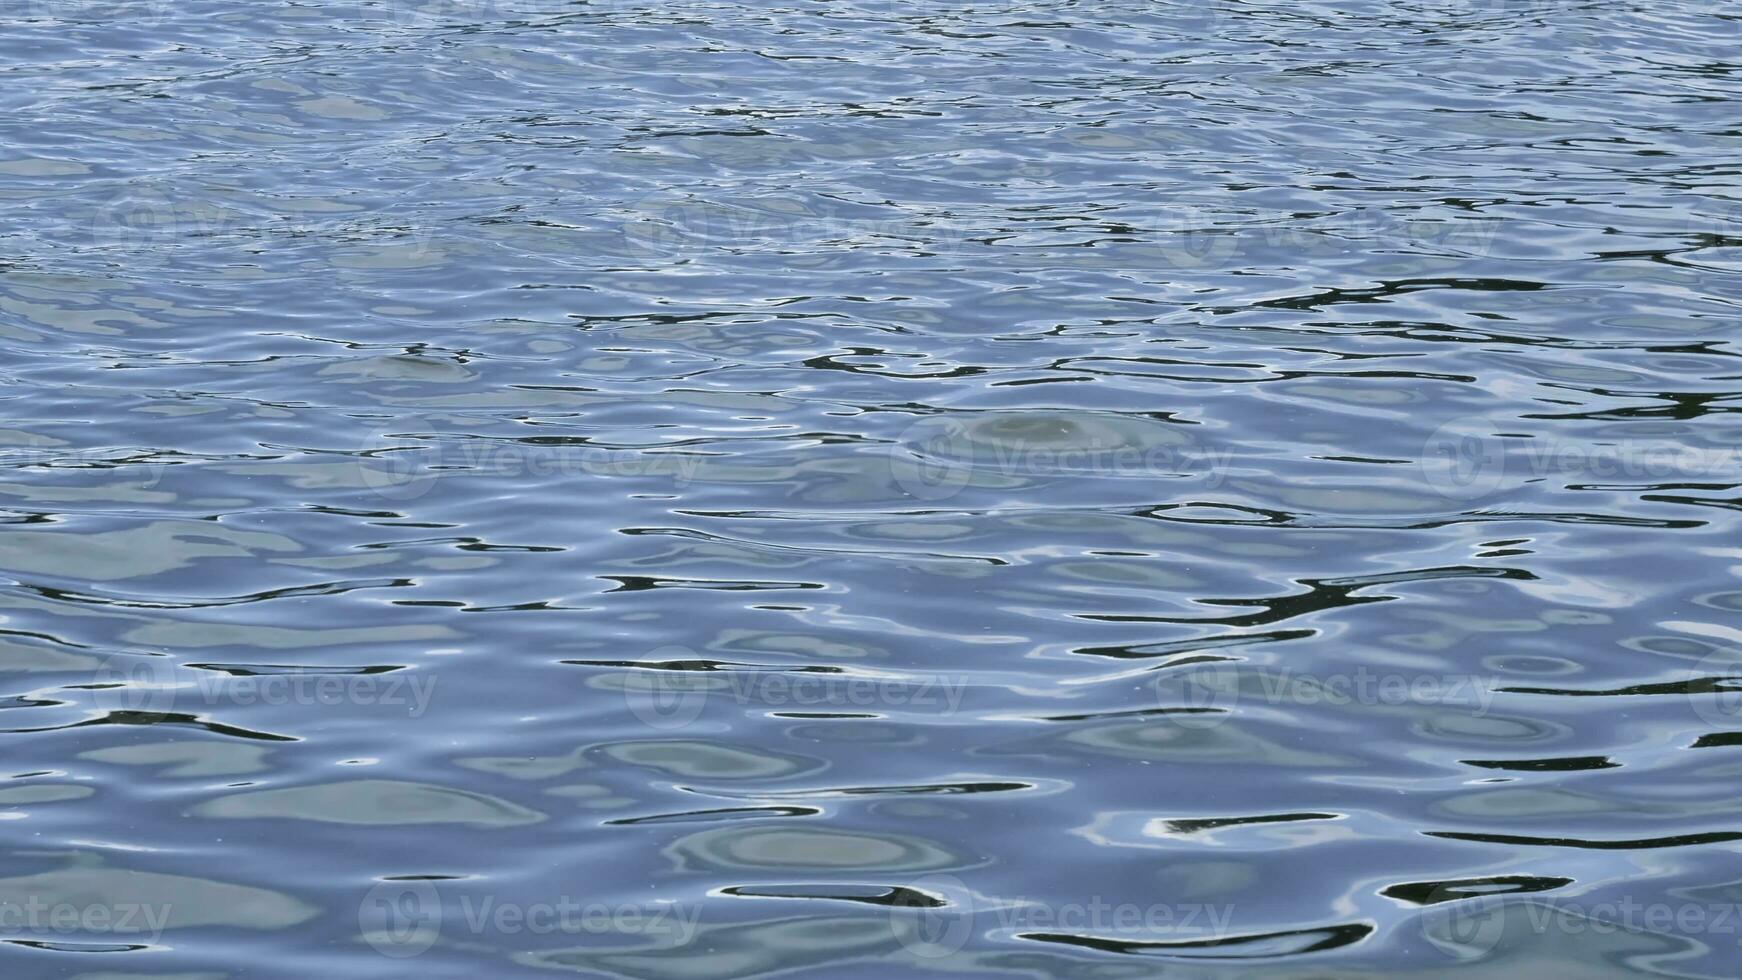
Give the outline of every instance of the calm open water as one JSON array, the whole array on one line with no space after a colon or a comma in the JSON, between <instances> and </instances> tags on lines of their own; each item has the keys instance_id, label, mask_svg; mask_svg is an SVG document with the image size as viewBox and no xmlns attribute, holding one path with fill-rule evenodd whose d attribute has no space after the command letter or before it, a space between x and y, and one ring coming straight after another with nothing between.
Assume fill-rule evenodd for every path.
<instances>
[{"instance_id":1,"label":"calm open water","mask_svg":"<svg viewBox=\"0 0 1742 980\"><path fill-rule=\"evenodd\" d=\"M1737 6L1704 0L1368 0L662 3L543 0L6 0L0 40L0 672L0 968L7 977L517 977L1440 978L1733 977L1742 972L1742 149Z\"/></svg>"}]
</instances>

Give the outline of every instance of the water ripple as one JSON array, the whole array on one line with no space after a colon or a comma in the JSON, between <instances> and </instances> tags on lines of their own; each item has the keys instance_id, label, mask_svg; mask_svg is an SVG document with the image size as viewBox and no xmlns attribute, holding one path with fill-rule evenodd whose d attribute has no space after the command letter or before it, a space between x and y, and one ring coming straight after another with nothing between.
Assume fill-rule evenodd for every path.
<instances>
[{"instance_id":1,"label":"water ripple","mask_svg":"<svg viewBox=\"0 0 1742 980\"><path fill-rule=\"evenodd\" d=\"M0 197L9 243L0 265L0 733L19 754L0 812L19 834L0 884L0 953L19 975L419 975L466 977L557 971L643 978L886 973L1051 976L1736 976L1735 783L1742 732L1741 396L1742 202L1734 110L1738 13L1712 0L1041 2L505 0L17 0L0 35Z\"/></svg>"}]
</instances>

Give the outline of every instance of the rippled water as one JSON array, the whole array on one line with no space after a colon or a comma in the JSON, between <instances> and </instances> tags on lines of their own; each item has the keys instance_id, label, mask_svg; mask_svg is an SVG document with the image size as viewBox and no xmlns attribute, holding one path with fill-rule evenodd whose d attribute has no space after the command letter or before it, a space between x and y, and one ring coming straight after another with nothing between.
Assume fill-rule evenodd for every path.
<instances>
[{"instance_id":1,"label":"rippled water","mask_svg":"<svg viewBox=\"0 0 1742 980\"><path fill-rule=\"evenodd\" d=\"M1738 537L1742 184L1737 7L1715 2L784 2L11 0L0 59L0 672L7 770L0 932L7 976L684 977L1731 977L1742 971L1742 541Z\"/></svg>"}]
</instances>

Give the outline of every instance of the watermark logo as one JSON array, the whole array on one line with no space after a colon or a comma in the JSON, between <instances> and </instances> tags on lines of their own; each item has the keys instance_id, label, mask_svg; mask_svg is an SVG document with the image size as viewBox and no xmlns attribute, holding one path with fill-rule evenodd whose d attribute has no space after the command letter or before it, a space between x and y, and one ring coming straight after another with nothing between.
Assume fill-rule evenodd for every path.
<instances>
[{"instance_id":1,"label":"watermark logo","mask_svg":"<svg viewBox=\"0 0 1742 980\"><path fill-rule=\"evenodd\" d=\"M428 494L442 479L458 477L512 480L521 485L539 481L589 477L669 479L681 488L697 478L709 459L701 454L651 450L637 447L618 448L570 442L539 441L489 433L505 424L501 420L446 413L423 415L408 411L374 425L351 455L357 469L357 482L382 499L394 502L411 502Z\"/></svg>"},{"instance_id":2,"label":"watermark logo","mask_svg":"<svg viewBox=\"0 0 1742 980\"><path fill-rule=\"evenodd\" d=\"M950 417L927 417L914 422L900 435L891 451L891 461L895 482L904 491L917 499L928 502L943 500L955 495L968 485L972 478L971 443L965 423Z\"/></svg>"},{"instance_id":3,"label":"watermark logo","mask_svg":"<svg viewBox=\"0 0 1742 980\"><path fill-rule=\"evenodd\" d=\"M892 931L903 948L914 955L926 959L944 958L959 952L973 936L976 910L974 896L964 883L953 876L940 874L923 877L898 889L890 905L889 913Z\"/></svg>"},{"instance_id":4,"label":"watermark logo","mask_svg":"<svg viewBox=\"0 0 1742 980\"><path fill-rule=\"evenodd\" d=\"M1019 413L970 413L925 417L907 426L886 449L893 482L912 497L927 502L946 500L971 485L1010 487L1026 482L1067 480L1191 478L1203 489L1216 489L1232 469L1233 451L1211 449L1176 431L1184 426L1157 427L1158 431L1127 432L1097 419L1028 418Z\"/></svg>"},{"instance_id":5,"label":"watermark logo","mask_svg":"<svg viewBox=\"0 0 1742 980\"><path fill-rule=\"evenodd\" d=\"M404 28L432 28L507 21L529 21L561 13L571 8L569 0L385 0L384 11L393 25Z\"/></svg>"},{"instance_id":6,"label":"watermark logo","mask_svg":"<svg viewBox=\"0 0 1742 980\"><path fill-rule=\"evenodd\" d=\"M951 875L929 875L907 884L892 897L889 914L892 931L905 951L925 959L939 959L959 953L983 927L1011 936L1036 933L1063 933L1152 940L1164 937L1171 941L1205 943L1230 936L1234 907L1230 904L1112 902L1095 895L1078 902L1036 901L1020 898L994 902L978 899L964 883Z\"/></svg>"},{"instance_id":7,"label":"watermark logo","mask_svg":"<svg viewBox=\"0 0 1742 980\"><path fill-rule=\"evenodd\" d=\"M432 489L439 475L444 446L444 437L431 422L417 414L404 414L383 423L371 432L355 455L359 479L362 485L381 498L395 502L409 502L422 497Z\"/></svg>"},{"instance_id":8,"label":"watermark logo","mask_svg":"<svg viewBox=\"0 0 1742 980\"><path fill-rule=\"evenodd\" d=\"M1721 937L1723 946L1742 947L1742 905L1726 902L1643 902L1626 895L1610 900L1591 902L1537 896L1528 898L1490 894L1459 898L1434 905L1423 912L1423 932L1428 941L1455 960L1468 961L1486 958L1504 943L1535 942L1542 936L1590 937L1623 934L1671 934L1706 938Z\"/></svg>"},{"instance_id":9,"label":"watermark logo","mask_svg":"<svg viewBox=\"0 0 1742 980\"><path fill-rule=\"evenodd\" d=\"M1742 651L1718 646L1705 656L1690 671L1688 678L1691 690L1688 696L1696 714L1702 721L1718 730L1731 730L1742 726Z\"/></svg>"},{"instance_id":10,"label":"watermark logo","mask_svg":"<svg viewBox=\"0 0 1742 980\"><path fill-rule=\"evenodd\" d=\"M1226 721L1240 700L1240 676L1234 662L1226 660L1212 660L1193 664L1182 668L1159 671L1152 685L1157 704L1165 710L1167 720L1178 727L1188 729L1209 729Z\"/></svg>"},{"instance_id":11,"label":"watermark logo","mask_svg":"<svg viewBox=\"0 0 1742 980\"><path fill-rule=\"evenodd\" d=\"M724 225L725 218L719 208L695 199L673 196L653 196L639 201L631 209L622 226L623 241L628 255L639 260L668 261L698 252L724 237L713 225Z\"/></svg>"},{"instance_id":12,"label":"watermark logo","mask_svg":"<svg viewBox=\"0 0 1742 980\"><path fill-rule=\"evenodd\" d=\"M133 939L142 937L151 944L157 944L170 920L172 906L168 903L104 902L92 900L68 900L62 895L52 899L34 895L0 899L0 928L13 941L25 938L48 941L70 937L123 936Z\"/></svg>"},{"instance_id":13,"label":"watermark logo","mask_svg":"<svg viewBox=\"0 0 1742 980\"><path fill-rule=\"evenodd\" d=\"M1501 896L1492 894L1468 895L1443 888L1428 899L1433 903L1422 914L1423 936L1433 945L1453 958L1462 961L1482 959L1496 949L1506 930L1506 909Z\"/></svg>"},{"instance_id":14,"label":"watermark logo","mask_svg":"<svg viewBox=\"0 0 1742 980\"><path fill-rule=\"evenodd\" d=\"M169 464L161 458L148 457L141 451L117 447L85 449L49 446L38 448L22 447L0 448L0 470L30 471L35 470L106 469L137 478L128 482L129 486L148 490L158 485Z\"/></svg>"},{"instance_id":15,"label":"watermark logo","mask_svg":"<svg viewBox=\"0 0 1742 980\"><path fill-rule=\"evenodd\" d=\"M365 895L358 908L358 923L361 934L369 945L382 955L394 958L410 958L427 951L439 940L442 927L441 899L434 883L428 880L390 880L378 883Z\"/></svg>"},{"instance_id":16,"label":"watermark logo","mask_svg":"<svg viewBox=\"0 0 1742 980\"><path fill-rule=\"evenodd\" d=\"M822 198L790 194L759 195L722 198L672 191L650 195L628 205L621 213L620 231L624 256L633 260L667 262L746 253L779 254L810 270L839 266L859 251L937 256L985 246L988 228L977 235L973 226L946 212L869 206L852 206Z\"/></svg>"},{"instance_id":17,"label":"watermark logo","mask_svg":"<svg viewBox=\"0 0 1742 980\"><path fill-rule=\"evenodd\" d=\"M175 240L185 232L186 216L179 212L173 200L161 191L149 186L131 185L123 192L100 206L92 217L90 235L92 244L100 249L116 251L123 256L127 265L134 268L154 268L166 262Z\"/></svg>"},{"instance_id":18,"label":"watermark logo","mask_svg":"<svg viewBox=\"0 0 1742 980\"><path fill-rule=\"evenodd\" d=\"M1162 14L1175 29L1185 35L1205 40L1220 37L1232 23L1238 4L1231 0L1174 0L1162 8ZM1149 15L1158 8L1144 3L1141 7L1142 14Z\"/></svg>"},{"instance_id":19,"label":"watermark logo","mask_svg":"<svg viewBox=\"0 0 1742 980\"><path fill-rule=\"evenodd\" d=\"M1711 202L1689 218L1688 233L1694 245L1703 248L1718 248L1733 249L1742 248L1742 205L1727 203Z\"/></svg>"},{"instance_id":20,"label":"watermark logo","mask_svg":"<svg viewBox=\"0 0 1742 980\"><path fill-rule=\"evenodd\" d=\"M123 24L137 28L149 28L161 25L173 15L176 6L174 0L23 0L22 15L25 20L50 20L68 23L90 23Z\"/></svg>"},{"instance_id":21,"label":"watermark logo","mask_svg":"<svg viewBox=\"0 0 1742 980\"><path fill-rule=\"evenodd\" d=\"M115 655L102 662L88 685L94 704L104 711L155 714L219 706L283 705L380 707L418 717L428 712L438 678L409 671L333 672L316 668L267 673L245 672L211 668L179 668L171 658L146 655Z\"/></svg>"},{"instance_id":22,"label":"watermark logo","mask_svg":"<svg viewBox=\"0 0 1742 980\"><path fill-rule=\"evenodd\" d=\"M1166 267L1192 271L1239 265L1257 266L1330 249L1343 253L1353 248L1466 257L1491 255L1505 219L1470 211L1421 213L1365 208L1312 217L1283 213L1248 212L1233 198L1172 201L1158 209L1147 237L1157 245Z\"/></svg>"},{"instance_id":23,"label":"watermark logo","mask_svg":"<svg viewBox=\"0 0 1742 980\"><path fill-rule=\"evenodd\" d=\"M1470 416L1454 419L1438 427L1428 438L1423 448L1421 459L1422 472L1428 486L1443 497L1456 500L1469 500L1489 495L1499 488L1506 475L1506 458L1498 421L1487 416Z\"/></svg>"},{"instance_id":24,"label":"watermark logo","mask_svg":"<svg viewBox=\"0 0 1742 980\"><path fill-rule=\"evenodd\" d=\"M1167 721L1184 729L1208 729L1227 722L1242 704L1250 706L1319 707L1370 706L1393 707L1417 705L1453 706L1471 711L1474 718L1488 715L1496 692L1490 679L1471 675L1415 674L1376 671L1362 666L1349 671L1305 672L1290 668L1239 669L1235 660L1209 660L1160 671L1152 683L1157 703L1166 713Z\"/></svg>"},{"instance_id":25,"label":"watermark logo","mask_svg":"<svg viewBox=\"0 0 1742 980\"><path fill-rule=\"evenodd\" d=\"M1173 269L1196 270L1222 264L1237 254L1241 247L1241 229L1226 225L1226 214L1219 208L1201 202L1179 201L1163 208L1157 214L1155 239L1167 264Z\"/></svg>"},{"instance_id":26,"label":"watermark logo","mask_svg":"<svg viewBox=\"0 0 1742 980\"><path fill-rule=\"evenodd\" d=\"M89 686L95 706L107 712L134 712L150 714L166 714L171 712L177 699L177 668L172 658L165 656L118 654L107 658L97 668Z\"/></svg>"},{"instance_id":27,"label":"watermark logo","mask_svg":"<svg viewBox=\"0 0 1742 980\"><path fill-rule=\"evenodd\" d=\"M363 898L358 907L358 924L364 941L383 956L405 960L423 954L445 937L597 936L602 935L651 937L670 947L686 947L696 936L701 907L683 903L624 903L590 902L567 895L531 902L505 901L493 895L447 894L429 879L396 879L378 883Z\"/></svg>"},{"instance_id":28,"label":"watermark logo","mask_svg":"<svg viewBox=\"0 0 1742 980\"><path fill-rule=\"evenodd\" d=\"M700 718L706 708L709 692L719 686L712 671L700 669L701 663L694 651L682 646L663 646L641 657L641 666L625 673L621 679L623 693L631 713L647 727L663 731L677 730L692 724Z\"/></svg>"},{"instance_id":29,"label":"watermark logo","mask_svg":"<svg viewBox=\"0 0 1742 980\"><path fill-rule=\"evenodd\" d=\"M635 667L609 681L620 687L632 715L652 729L667 731L685 728L700 719L711 697L739 705L791 710L871 711L890 708L921 710L951 716L959 711L968 684L964 678L937 673L865 675L830 669L788 669L776 667L713 667L686 647L668 646L653 650L635 662Z\"/></svg>"},{"instance_id":30,"label":"watermark logo","mask_svg":"<svg viewBox=\"0 0 1742 980\"><path fill-rule=\"evenodd\" d=\"M1674 480L1710 480L1728 477L1742 467L1742 446L1694 446L1669 440L1610 439L1597 436L1574 438L1554 431L1509 437L1504 423L1490 416L1465 416L1448 421L1433 432L1424 444L1421 456L1422 473L1428 486L1447 499L1471 501L1493 494L1505 484L1558 479L1564 482L1635 483Z\"/></svg>"},{"instance_id":31,"label":"watermark logo","mask_svg":"<svg viewBox=\"0 0 1742 980\"><path fill-rule=\"evenodd\" d=\"M384 212L373 215L361 211L329 212L312 205L264 208L261 201L219 203L208 189L182 188L161 181L133 181L91 211L82 241L100 253L112 253L129 269L162 267L179 256L228 259L237 249L255 254L267 250L315 248L320 259L338 269L379 259L388 249L400 267L419 267L439 259L442 254L435 244L434 225L400 225L398 216Z\"/></svg>"}]
</instances>

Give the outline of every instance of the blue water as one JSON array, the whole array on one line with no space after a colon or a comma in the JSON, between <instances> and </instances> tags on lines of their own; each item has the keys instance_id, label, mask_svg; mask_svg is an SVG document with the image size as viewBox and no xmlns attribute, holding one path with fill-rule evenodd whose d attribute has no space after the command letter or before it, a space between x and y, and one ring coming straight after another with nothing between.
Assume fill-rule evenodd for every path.
<instances>
[{"instance_id":1,"label":"blue water","mask_svg":"<svg viewBox=\"0 0 1742 980\"><path fill-rule=\"evenodd\" d=\"M1737 7L1703 0L1597 4L1571 0L645 3L544 0L11 0L0 39L0 551L0 957L6 977L534 977L1441 978L1733 977L1742 972L1742 181Z\"/></svg>"}]
</instances>

